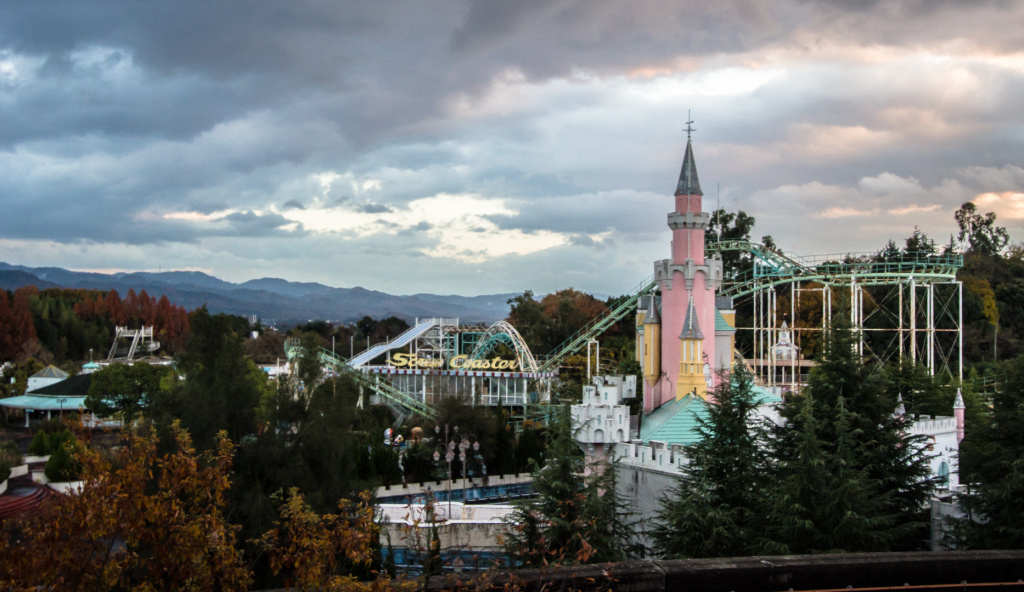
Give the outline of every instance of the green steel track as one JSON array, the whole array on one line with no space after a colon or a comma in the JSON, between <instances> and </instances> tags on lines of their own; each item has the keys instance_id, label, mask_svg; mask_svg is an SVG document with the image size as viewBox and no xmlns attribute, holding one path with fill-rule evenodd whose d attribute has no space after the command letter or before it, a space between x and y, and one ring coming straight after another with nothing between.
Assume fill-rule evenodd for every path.
<instances>
[{"instance_id":1,"label":"green steel track","mask_svg":"<svg viewBox=\"0 0 1024 592\"><path fill-rule=\"evenodd\" d=\"M797 282L815 282L831 285L848 285L854 282L863 285L889 284L913 278L934 281L955 281L957 271L963 266L963 256L958 254L950 255L904 254L881 259L875 253L826 255L809 257L787 255L768 249L760 244L741 240L708 243L706 249L709 254L734 251L750 253L753 259L753 269L734 278L728 278L717 295L738 298L772 286Z\"/></svg>"},{"instance_id":2,"label":"green steel track","mask_svg":"<svg viewBox=\"0 0 1024 592\"><path fill-rule=\"evenodd\" d=\"M360 386L370 389L387 402L407 411L432 419L437 418L437 411L433 408L395 388L386 380L379 379L378 375L373 375L348 365L345 359L322 347L318 355L323 362L337 371L350 377ZM285 351L289 360L303 355L299 339L286 339L285 344Z\"/></svg>"},{"instance_id":3,"label":"green steel track","mask_svg":"<svg viewBox=\"0 0 1024 592\"><path fill-rule=\"evenodd\" d=\"M636 304L639 298L644 295L652 294L657 286L652 275L633 289L624 300L589 323L557 347L549 354L538 359L538 372L551 372L558 368L565 358L583 349L588 342L631 313L635 313Z\"/></svg>"}]
</instances>

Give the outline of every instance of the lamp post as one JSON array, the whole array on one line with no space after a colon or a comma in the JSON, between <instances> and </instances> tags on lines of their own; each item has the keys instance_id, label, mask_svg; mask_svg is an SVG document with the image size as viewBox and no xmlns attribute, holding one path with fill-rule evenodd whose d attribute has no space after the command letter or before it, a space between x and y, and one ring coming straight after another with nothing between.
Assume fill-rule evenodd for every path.
<instances>
[{"instance_id":1,"label":"lamp post","mask_svg":"<svg viewBox=\"0 0 1024 592\"><path fill-rule=\"evenodd\" d=\"M471 446L474 452L479 452L479 439L474 435L464 435L458 445L460 451L459 458L462 462L463 468L462 474L463 480L463 518L464 516L465 506L467 501L466 496L466 478L467 474L466 467L467 456L466 452ZM471 443L469 437L473 439Z\"/></svg>"},{"instance_id":2,"label":"lamp post","mask_svg":"<svg viewBox=\"0 0 1024 592\"><path fill-rule=\"evenodd\" d=\"M449 511L448 516L451 520L451 483L452 479L451 464L456 459L456 449L458 449L458 459L462 462L463 498L463 513L465 508L466 498L467 463L468 459L467 452L471 447L475 454L479 449L479 439L474 434L464 434L460 436L458 426L452 426L452 437L449 441L449 426L445 424L445 432L444 458L448 465L448 501ZM437 450L433 454L435 462L439 462L441 458L441 452ZM435 433L440 436L441 428L438 424L435 428Z\"/></svg>"},{"instance_id":3,"label":"lamp post","mask_svg":"<svg viewBox=\"0 0 1024 592\"><path fill-rule=\"evenodd\" d=\"M455 456L454 452L455 444L454 440L448 442L449 427L446 423L444 427L445 433L445 459L447 463L447 483L448 519L451 519L451 481L452 475L451 468L451 464ZM442 454L436 449L433 455L435 462L439 462ZM435 425L435 434L439 435L441 429L439 425ZM458 434L458 426L454 426L454 433Z\"/></svg>"}]
</instances>

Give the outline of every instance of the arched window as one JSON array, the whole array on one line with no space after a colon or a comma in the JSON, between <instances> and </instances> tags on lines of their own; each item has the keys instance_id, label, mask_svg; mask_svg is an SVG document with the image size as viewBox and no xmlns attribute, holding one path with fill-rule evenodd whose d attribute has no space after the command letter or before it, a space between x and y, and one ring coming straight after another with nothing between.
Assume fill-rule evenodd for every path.
<instances>
[{"instance_id":1,"label":"arched window","mask_svg":"<svg viewBox=\"0 0 1024 592\"><path fill-rule=\"evenodd\" d=\"M938 486L940 487L949 488L949 467L946 462L942 462L939 467L938 471L937 482Z\"/></svg>"}]
</instances>

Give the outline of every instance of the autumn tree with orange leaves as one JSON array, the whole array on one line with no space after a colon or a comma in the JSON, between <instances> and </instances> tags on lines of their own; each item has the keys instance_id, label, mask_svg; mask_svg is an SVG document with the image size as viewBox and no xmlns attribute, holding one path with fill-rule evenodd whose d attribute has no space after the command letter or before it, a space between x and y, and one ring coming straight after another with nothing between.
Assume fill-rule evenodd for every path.
<instances>
[{"instance_id":1,"label":"autumn tree with orange leaves","mask_svg":"<svg viewBox=\"0 0 1024 592\"><path fill-rule=\"evenodd\" d=\"M236 545L235 527L229 524L224 514L233 446L222 434L215 452L197 456L188 434L175 423L171 433L177 449L172 453L158 456L156 434L149 428L125 435L121 447L111 457L83 444L75 452L83 467L83 488L78 494L52 497L36 520L24 525L6 523L0 542L0 565L4 565L0 588L15 590L42 589L58 591L97 590L247 590L252 578ZM81 432L79 438L85 440L89 434Z\"/></svg>"}]
</instances>

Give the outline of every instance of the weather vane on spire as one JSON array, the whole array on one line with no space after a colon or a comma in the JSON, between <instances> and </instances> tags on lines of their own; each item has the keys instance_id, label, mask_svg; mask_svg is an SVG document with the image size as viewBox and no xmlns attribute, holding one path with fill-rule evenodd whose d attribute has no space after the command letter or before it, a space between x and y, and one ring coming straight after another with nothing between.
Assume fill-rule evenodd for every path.
<instances>
[{"instance_id":1,"label":"weather vane on spire","mask_svg":"<svg viewBox=\"0 0 1024 592\"><path fill-rule=\"evenodd\" d=\"M691 133L697 130L691 126L694 122L691 117L690 110L688 110L688 121L686 122L687 126L683 131L686 131L688 135L688 142L690 139Z\"/></svg>"}]
</instances>

